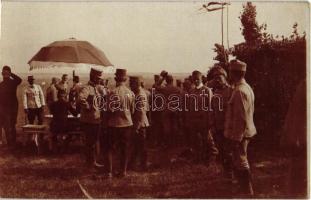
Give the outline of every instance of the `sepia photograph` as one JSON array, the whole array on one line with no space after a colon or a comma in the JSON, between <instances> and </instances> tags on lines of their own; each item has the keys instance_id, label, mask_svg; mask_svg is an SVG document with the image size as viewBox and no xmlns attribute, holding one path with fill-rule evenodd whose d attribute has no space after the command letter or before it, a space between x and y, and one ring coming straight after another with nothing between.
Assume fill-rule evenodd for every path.
<instances>
[{"instance_id":1,"label":"sepia photograph","mask_svg":"<svg viewBox=\"0 0 311 200\"><path fill-rule=\"evenodd\" d=\"M0 5L0 65L1 69L0 88L0 198L9 199L147 199L310 199L310 103L310 34L310 1L246 1L200 1L170 0L158 1L140 0L136 1L124 0L1 0Z\"/></svg>"}]
</instances>

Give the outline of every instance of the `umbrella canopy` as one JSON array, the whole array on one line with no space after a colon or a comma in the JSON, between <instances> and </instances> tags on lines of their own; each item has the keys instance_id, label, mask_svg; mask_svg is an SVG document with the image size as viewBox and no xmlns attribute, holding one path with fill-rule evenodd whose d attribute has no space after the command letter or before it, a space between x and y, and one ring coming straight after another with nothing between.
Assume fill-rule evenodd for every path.
<instances>
[{"instance_id":1,"label":"umbrella canopy","mask_svg":"<svg viewBox=\"0 0 311 200\"><path fill-rule=\"evenodd\" d=\"M104 52L94 46L90 43L86 41L80 41L73 38L67 39L69 40L56 41L52 43L47 46L41 48L39 52L34 55L28 63L30 66L30 70L38 68L42 68L60 66L76 67L75 63L76 64L81 64L81 63L94 65L105 66L113 66L107 58L104 53Z\"/></svg>"}]
</instances>

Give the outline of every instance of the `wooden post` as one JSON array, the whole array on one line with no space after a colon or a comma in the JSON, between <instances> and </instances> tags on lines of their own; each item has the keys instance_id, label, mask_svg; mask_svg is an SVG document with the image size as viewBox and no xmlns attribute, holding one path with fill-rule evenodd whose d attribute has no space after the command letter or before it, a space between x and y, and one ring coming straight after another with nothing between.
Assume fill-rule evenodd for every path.
<instances>
[{"instance_id":1,"label":"wooden post","mask_svg":"<svg viewBox=\"0 0 311 200\"><path fill-rule=\"evenodd\" d=\"M222 47L223 45L223 11L224 7L222 3L221 16L221 27L222 41Z\"/></svg>"}]
</instances>

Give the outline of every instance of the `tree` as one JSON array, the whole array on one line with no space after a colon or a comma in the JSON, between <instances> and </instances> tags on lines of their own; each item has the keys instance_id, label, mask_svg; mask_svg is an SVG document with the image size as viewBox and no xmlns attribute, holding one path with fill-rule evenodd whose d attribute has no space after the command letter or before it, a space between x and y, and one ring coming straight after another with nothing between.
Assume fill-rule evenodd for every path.
<instances>
[{"instance_id":1,"label":"tree","mask_svg":"<svg viewBox=\"0 0 311 200\"><path fill-rule=\"evenodd\" d=\"M246 5L243 5L243 11L241 14L240 18L242 25L242 36L243 34L245 40L248 45L252 45L257 43L261 41L262 39L262 34L261 32L265 25L259 26L256 20L256 14L257 16L256 7L251 2L247 2Z\"/></svg>"}]
</instances>

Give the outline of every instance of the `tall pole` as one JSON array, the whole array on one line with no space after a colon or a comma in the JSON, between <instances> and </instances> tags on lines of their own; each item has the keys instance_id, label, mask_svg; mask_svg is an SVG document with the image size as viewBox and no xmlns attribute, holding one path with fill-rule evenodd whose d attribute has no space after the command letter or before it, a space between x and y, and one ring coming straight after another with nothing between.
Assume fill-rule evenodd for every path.
<instances>
[{"instance_id":1,"label":"tall pole","mask_svg":"<svg viewBox=\"0 0 311 200\"><path fill-rule=\"evenodd\" d=\"M230 47L229 42L229 19L228 15L229 11L229 6L227 3L227 47L229 51L229 45Z\"/></svg>"},{"instance_id":2,"label":"tall pole","mask_svg":"<svg viewBox=\"0 0 311 200\"><path fill-rule=\"evenodd\" d=\"M223 45L223 5L222 3L221 16L221 26L222 40L222 47Z\"/></svg>"}]
</instances>

